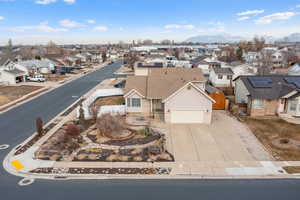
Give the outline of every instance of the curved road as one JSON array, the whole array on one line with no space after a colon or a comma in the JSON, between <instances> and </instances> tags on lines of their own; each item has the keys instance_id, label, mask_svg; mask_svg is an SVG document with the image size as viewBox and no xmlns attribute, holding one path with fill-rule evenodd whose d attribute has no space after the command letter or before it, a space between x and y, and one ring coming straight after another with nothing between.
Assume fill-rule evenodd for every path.
<instances>
[{"instance_id":1,"label":"curved road","mask_svg":"<svg viewBox=\"0 0 300 200\"><path fill-rule=\"evenodd\" d=\"M16 184L21 178L10 175L1 167L0 170L0 199L7 200L26 199L59 200L73 199L71 200L110 199L168 199L177 200L209 199L240 200L267 199L278 200L287 199L291 200L296 199L300 199L300 181L296 180L93 180L83 181L79 180L73 181L69 180L63 181L36 180L33 184L25 187L21 187ZM121 66L121 62L117 62L112 65L96 71L62 86L35 99L0 115L0 144L8 144L13 148L35 132L34 121L36 117L41 116L46 123L71 104L77 100L73 96L78 96L78 98L105 79L113 77L113 73ZM11 148L4 150L0 150L0 160L2 161Z\"/></svg>"}]
</instances>

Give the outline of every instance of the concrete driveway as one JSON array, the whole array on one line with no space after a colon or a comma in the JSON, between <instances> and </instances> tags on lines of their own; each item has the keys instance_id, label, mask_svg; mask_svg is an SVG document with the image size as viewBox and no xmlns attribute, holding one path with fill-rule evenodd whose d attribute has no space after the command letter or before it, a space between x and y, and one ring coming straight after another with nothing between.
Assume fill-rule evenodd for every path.
<instances>
[{"instance_id":1,"label":"concrete driveway","mask_svg":"<svg viewBox=\"0 0 300 200\"><path fill-rule=\"evenodd\" d=\"M200 161L210 162L217 161L246 161L267 160L271 160L269 155L247 127L235 119L230 117L223 111L215 111L213 114L213 121L211 125L171 124L167 125L169 130L168 140L168 148L174 155L176 161L189 161L187 162Z\"/></svg>"}]
</instances>

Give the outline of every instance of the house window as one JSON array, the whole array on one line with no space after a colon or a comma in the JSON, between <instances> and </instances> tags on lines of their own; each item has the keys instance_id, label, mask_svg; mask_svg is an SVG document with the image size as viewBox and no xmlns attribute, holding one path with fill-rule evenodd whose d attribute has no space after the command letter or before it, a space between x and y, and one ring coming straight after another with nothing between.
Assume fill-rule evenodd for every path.
<instances>
[{"instance_id":1,"label":"house window","mask_svg":"<svg viewBox=\"0 0 300 200\"><path fill-rule=\"evenodd\" d=\"M128 98L127 101L127 107L141 107L141 99L139 98Z\"/></svg>"},{"instance_id":2,"label":"house window","mask_svg":"<svg viewBox=\"0 0 300 200\"><path fill-rule=\"evenodd\" d=\"M227 79L230 80L232 79L232 75L227 75Z\"/></svg>"},{"instance_id":3,"label":"house window","mask_svg":"<svg viewBox=\"0 0 300 200\"><path fill-rule=\"evenodd\" d=\"M263 108L263 100L261 99L257 99L253 100L253 108L254 108L258 109Z\"/></svg>"},{"instance_id":4,"label":"house window","mask_svg":"<svg viewBox=\"0 0 300 200\"><path fill-rule=\"evenodd\" d=\"M127 100L127 107L131 107L131 99L129 97Z\"/></svg>"},{"instance_id":5,"label":"house window","mask_svg":"<svg viewBox=\"0 0 300 200\"><path fill-rule=\"evenodd\" d=\"M297 100L294 100L290 101L290 111L296 111L297 109Z\"/></svg>"},{"instance_id":6,"label":"house window","mask_svg":"<svg viewBox=\"0 0 300 200\"><path fill-rule=\"evenodd\" d=\"M218 79L223 79L223 76L222 75L218 75Z\"/></svg>"},{"instance_id":7,"label":"house window","mask_svg":"<svg viewBox=\"0 0 300 200\"><path fill-rule=\"evenodd\" d=\"M141 107L141 99L137 98L132 98L131 101L132 99L131 103L132 107Z\"/></svg>"}]
</instances>

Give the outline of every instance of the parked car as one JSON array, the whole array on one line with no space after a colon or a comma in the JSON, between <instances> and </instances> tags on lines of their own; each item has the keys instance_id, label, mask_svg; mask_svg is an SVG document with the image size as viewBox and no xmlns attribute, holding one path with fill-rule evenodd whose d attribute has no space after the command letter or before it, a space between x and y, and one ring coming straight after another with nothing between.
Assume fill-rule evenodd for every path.
<instances>
[{"instance_id":1,"label":"parked car","mask_svg":"<svg viewBox=\"0 0 300 200\"><path fill-rule=\"evenodd\" d=\"M45 80L44 76L40 74L37 75L29 76L27 78L28 81L39 82L44 82Z\"/></svg>"}]
</instances>

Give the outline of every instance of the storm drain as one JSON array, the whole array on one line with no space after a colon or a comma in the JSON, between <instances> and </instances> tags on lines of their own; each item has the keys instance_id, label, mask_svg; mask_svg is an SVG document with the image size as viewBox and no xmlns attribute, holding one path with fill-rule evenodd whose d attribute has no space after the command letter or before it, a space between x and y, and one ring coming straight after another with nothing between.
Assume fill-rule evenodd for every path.
<instances>
[{"instance_id":1,"label":"storm drain","mask_svg":"<svg viewBox=\"0 0 300 200\"><path fill-rule=\"evenodd\" d=\"M1 145L0 146L0 150L4 150L9 148L9 145L7 144L3 144Z\"/></svg>"},{"instance_id":2,"label":"storm drain","mask_svg":"<svg viewBox=\"0 0 300 200\"><path fill-rule=\"evenodd\" d=\"M30 178L25 178L23 179L17 183L21 186L26 186L32 184L34 181L34 179Z\"/></svg>"}]
</instances>

